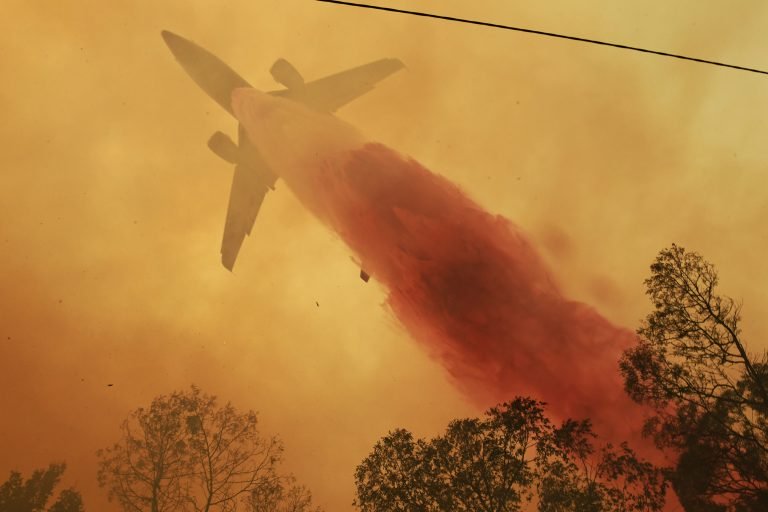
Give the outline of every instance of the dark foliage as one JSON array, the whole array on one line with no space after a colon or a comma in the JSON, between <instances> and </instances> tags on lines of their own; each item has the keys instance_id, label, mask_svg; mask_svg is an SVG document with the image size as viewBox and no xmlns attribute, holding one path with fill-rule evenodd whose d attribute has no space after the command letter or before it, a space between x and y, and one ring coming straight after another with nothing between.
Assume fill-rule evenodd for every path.
<instances>
[{"instance_id":1,"label":"dark foliage","mask_svg":"<svg viewBox=\"0 0 768 512\"><path fill-rule=\"evenodd\" d=\"M567 421L557 428L545 417L543 403L526 398L519 398L488 410L484 418L452 420L443 435L430 440L415 439L408 430L398 429L381 439L355 472L357 498L354 504L364 512L511 512L521 510L532 502L541 512L601 512L658 511L663 507L666 484L660 471L650 464L639 460L626 445L617 450L608 445L596 452L593 444L594 436L588 421Z\"/></svg>"},{"instance_id":2,"label":"dark foliage","mask_svg":"<svg viewBox=\"0 0 768 512\"><path fill-rule=\"evenodd\" d=\"M25 481L19 472L11 472L9 479L0 486L0 512L42 512L46 510L46 505L51 498L58 483L65 469L65 464L52 464L46 469L35 470L30 478ZM84 512L81 495L72 488L62 490L54 503L47 508L48 512Z\"/></svg>"},{"instance_id":3,"label":"dark foliage","mask_svg":"<svg viewBox=\"0 0 768 512\"><path fill-rule=\"evenodd\" d=\"M621 366L627 392L635 401L652 406L656 414L645 424L644 433L652 437L660 448L670 449L679 456L676 466L667 472L684 508L690 511L768 511L768 361L765 354L749 354L741 338L740 305L731 298L717 294L718 276L713 266L696 253L673 245L660 253L651 267L651 277L644 281L655 308L638 331L639 343L623 355Z\"/></svg>"},{"instance_id":4,"label":"dark foliage","mask_svg":"<svg viewBox=\"0 0 768 512\"><path fill-rule=\"evenodd\" d=\"M261 512L308 512L311 508L311 497L305 488L287 484L291 478L279 475L277 471L283 448L278 438L262 436L258 428L257 416L252 410L241 414L231 404L219 405L215 397L203 393L193 386L191 391L156 397L148 409L140 408L132 412L122 426L122 439L111 447L98 452L100 467L98 476L100 485L108 489L110 499L116 500L126 512L232 512L246 509Z\"/></svg>"}]
</instances>

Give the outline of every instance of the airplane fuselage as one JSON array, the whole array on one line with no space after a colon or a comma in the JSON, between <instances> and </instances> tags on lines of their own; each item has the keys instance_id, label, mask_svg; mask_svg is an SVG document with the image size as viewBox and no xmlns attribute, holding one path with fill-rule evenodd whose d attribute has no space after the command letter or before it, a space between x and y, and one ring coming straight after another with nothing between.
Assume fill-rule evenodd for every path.
<instances>
[{"instance_id":1,"label":"airplane fuselage","mask_svg":"<svg viewBox=\"0 0 768 512\"><path fill-rule=\"evenodd\" d=\"M315 111L295 102L250 88L243 88L233 91L232 106L234 114L247 134L249 143L254 147L267 163L304 204L314 204L310 195L313 189L312 182L315 178L318 167L364 144L367 140L357 129L332 115ZM322 215L323 211L313 213Z\"/></svg>"}]
</instances>

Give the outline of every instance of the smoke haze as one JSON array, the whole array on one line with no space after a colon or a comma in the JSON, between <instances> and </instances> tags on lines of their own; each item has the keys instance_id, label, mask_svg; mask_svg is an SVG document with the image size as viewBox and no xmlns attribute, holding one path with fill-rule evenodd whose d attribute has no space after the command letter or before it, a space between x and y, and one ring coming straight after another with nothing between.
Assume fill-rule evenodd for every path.
<instances>
[{"instance_id":1,"label":"smoke haze","mask_svg":"<svg viewBox=\"0 0 768 512\"><path fill-rule=\"evenodd\" d=\"M363 285L345 244L326 230L281 184L268 196L232 275L221 267L218 254L232 169L208 151L204 143L215 129L233 133L235 123L185 76L159 37L166 28L208 47L261 90L277 88L266 71L277 57L287 57L309 80L382 57L399 57L408 67L339 113L341 118L456 183L485 209L513 220L531 239L564 297L595 306L611 323L633 329L650 308L641 284L657 251L673 241L703 254L718 267L724 292L743 299L745 338L754 350L765 349L768 270L765 265L766 173L764 113L768 108L765 78L742 73L520 35L301 2L44 2L8 0L0 23L0 162L0 478L14 467L26 472L59 459L69 463L65 478L84 492L87 510L113 510L95 484L95 450L114 442L125 414L159 394L194 383L239 407L259 410L264 430L280 434L286 444L286 464L328 510L351 510L353 468L387 430L400 426L426 437L441 431L450 418L478 415L478 407L456 390L445 373L380 306L388 297L378 286ZM525 2L421 1L421 9L622 42L767 68L762 28L768 21L762 1L702 5L691 0L677 3Z\"/></svg>"}]
</instances>

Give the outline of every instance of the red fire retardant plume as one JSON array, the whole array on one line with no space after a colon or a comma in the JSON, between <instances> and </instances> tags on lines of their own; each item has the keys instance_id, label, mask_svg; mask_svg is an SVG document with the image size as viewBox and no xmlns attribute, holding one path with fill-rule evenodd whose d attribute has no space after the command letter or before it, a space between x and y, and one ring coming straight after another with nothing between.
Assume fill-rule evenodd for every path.
<instances>
[{"instance_id":1,"label":"red fire retardant plume","mask_svg":"<svg viewBox=\"0 0 768 512\"><path fill-rule=\"evenodd\" d=\"M351 126L335 118L306 108L298 103L249 89L237 89L232 94L233 110L269 167L275 170L303 204L342 238L359 260L364 270L388 290L387 304L410 334L447 369L456 384L483 409L522 394L548 402L548 411L559 419L591 419L600 438L616 443L627 439L646 456L655 456L650 444L640 440L643 411L626 396L618 369L620 352L635 342L633 333L610 323L590 307L564 298L533 245L515 225L501 217L488 213L451 182L382 145L369 142Z\"/></svg>"},{"instance_id":2,"label":"red fire retardant plume","mask_svg":"<svg viewBox=\"0 0 768 512\"><path fill-rule=\"evenodd\" d=\"M634 343L634 333L610 323L589 306L564 298L540 257L520 229L501 216L489 214L452 183L382 145L369 143L337 160L326 160L314 176L314 195L318 202L312 209L328 222L361 260L364 270L389 290L388 305L412 336L443 364L458 386L483 408L519 395L528 395L548 402L548 410L560 418L591 418L600 437L616 442L629 439L637 447L643 412L624 393L617 363L621 350Z\"/></svg>"}]
</instances>

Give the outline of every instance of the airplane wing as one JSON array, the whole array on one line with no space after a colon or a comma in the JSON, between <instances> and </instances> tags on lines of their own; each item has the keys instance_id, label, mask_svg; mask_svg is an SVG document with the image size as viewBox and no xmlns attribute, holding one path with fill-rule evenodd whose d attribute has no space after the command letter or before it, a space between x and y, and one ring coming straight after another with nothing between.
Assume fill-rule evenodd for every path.
<instances>
[{"instance_id":1,"label":"airplane wing","mask_svg":"<svg viewBox=\"0 0 768 512\"><path fill-rule=\"evenodd\" d=\"M360 96L373 89L376 84L388 76L404 67L403 63L397 59L382 59L307 83L303 87L273 92L273 94L301 102L315 109L328 112L333 112Z\"/></svg>"},{"instance_id":2,"label":"airplane wing","mask_svg":"<svg viewBox=\"0 0 768 512\"><path fill-rule=\"evenodd\" d=\"M274 188L276 177L270 171L266 164L254 149L248 156L236 164L231 189L225 224L221 249L222 263L228 270L232 271L234 265L245 236L250 234L260 208L266 194L270 188Z\"/></svg>"}]
</instances>

